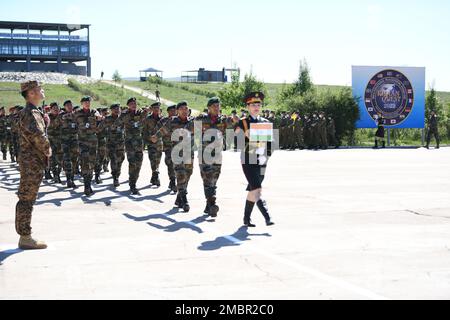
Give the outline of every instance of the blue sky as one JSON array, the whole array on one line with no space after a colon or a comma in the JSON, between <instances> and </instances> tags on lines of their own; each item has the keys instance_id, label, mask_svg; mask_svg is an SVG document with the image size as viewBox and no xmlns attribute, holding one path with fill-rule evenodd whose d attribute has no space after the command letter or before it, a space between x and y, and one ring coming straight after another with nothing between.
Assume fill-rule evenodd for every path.
<instances>
[{"instance_id":1,"label":"blue sky","mask_svg":"<svg viewBox=\"0 0 450 320\"><path fill-rule=\"evenodd\" d=\"M290 82L296 79L300 59L306 58L311 68L314 82L320 84L351 85L351 65L425 66L427 70L427 86L434 84L437 89L450 91L450 2L442 0L417 1L395 0L350 0L346 1L258 0L196 0L186 1L176 0L148 1L138 0L118 1L114 0L40 1L2 1L0 5L0 20L12 20L71 23L87 23L92 25L91 37L92 45L93 71L96 77L103 69L109 78L116 68L124 76L138 76L138 70L148 67L155 67L165 71L165 76L172 77L180 76L181 71L203 67L215 70L235 63L245 72L253 71L260 79L269 82Z\"/></svg>"}]
</instances>

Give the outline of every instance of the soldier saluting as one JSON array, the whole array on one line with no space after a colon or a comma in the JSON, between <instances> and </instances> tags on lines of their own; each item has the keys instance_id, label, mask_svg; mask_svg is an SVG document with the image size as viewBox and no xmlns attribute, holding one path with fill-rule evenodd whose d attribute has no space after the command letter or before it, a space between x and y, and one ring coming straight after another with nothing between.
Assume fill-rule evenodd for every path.
<instances>
[{"instance_id":1,"label":"soldier saluting","mask_svg":"<svg viewBox=\"0 0 450 320\"><path fill-rule=\"evenodd\" d=\"M246 96L244 100L248 108L249 116L241 119L236 130L237 133L244 133L245 137L245 147L242 152L241 159L243 171L248 183L247 189L248 193L245 209L244 218L244 225L248 227L256 227L251 221L251 215L255 205L256 204L266 220L266 225L270 226L274 225L269 214L266 202L261 199L262 193L262 185L267 167L268 160L272 153L272 147L270 142L264 141L255 141L251 134L252 127L256 124L270 124L270 122L260 116L261 109L264 99L264 94L260 92L255 92Z\"/></svg>"},{"instance_id":2,"label":"soldier saluting","mask_svg":"<svg viewBox=\"0 0 450 320\"><path fill-rule=\"evenodd\" d=\"M43 242L35 240L31 235L32 231L31 222L33 206L37 198L40 185L43 179L44 171L52 154L49 141L46 135L46 126L43 113L36 108L45 97L44 92L40 85L37 81L30 81L25 83L21 84L21 93L26 101L26 107L19 114L19 140L21 151L18 161L20 169L20 184L18 192L19 201L16 206L16 231L20 235L19 248L24 250L39 249L46 249L47 245Z\"/></svg>"}]
</instances>

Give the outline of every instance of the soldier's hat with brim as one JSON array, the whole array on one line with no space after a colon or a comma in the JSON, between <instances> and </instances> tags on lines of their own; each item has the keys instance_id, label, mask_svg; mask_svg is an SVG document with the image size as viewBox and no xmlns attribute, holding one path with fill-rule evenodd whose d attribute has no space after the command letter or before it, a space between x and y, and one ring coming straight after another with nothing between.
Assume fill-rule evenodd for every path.
<instances>
[{"instance_id":1,"label":"soldier's hat with brim","mask_svg":"<svg viewBox=\"0 0 450 320\"><path fill-rule=\"evenodd\" d=\"M221 101L220 100L218 97L213 97L209 99L207 105L207 107L209 107L215 104L220 104Z\"/></svg>"},{"instance_id":2,"label":"soldier's hat with brim","mask_svg":"<svg viewBox=\"0 0 450 320\"><path fill-rule=\"evenodd\" d=\"M128 105L133 102L137 102L137 99L134 97L130 97L127 101L127 105Z\"/></svg>"},{"instance_id":3,"label":"soldier's hat with brim","mask_svg":"<svg viewBox=\"0 0 450 320\"><path fill-rule=\"evenodd\" d=\"M66 106L68 104L72 104L72 101L70 100L66 100L63 105L64 106Z\"/></svg>"},{"instance_id":4,"label":"soldier's hat with brim","mask_svg":"<svg viewBox=\"0 0 450 320\"><path fill-rule=\"evenodd\" d=\"M260 92L252 92L245 96L244 101L248 106L248 104L259 103L263 103L265 97L264 93Z\"/></svg>"},{"instance_id":5,"label":"soldier's hat with brim","mask_svg":"<svg viewBox=\"0 0 450 320\"><path fill-rule=\"evenodd\" d=\"M168 106L167 111L168 112L172 111L177 109L177 105L170 105L172 106Z\"/></svg>"},{"instance_id":6,"label":"soldier's hat with brim","mask_svg":"<svg viewBox=\"0 0 450 320\"><path fill-rule=\"evenodd\" d=\"M182 101L177 104L177 109L180 109L182 107L186 107L188 106L188 102L186 101Z\"/></svg>"},{"instance_id":7,"label":"soldier's hat with brim","mask_svg":"<svg viewBox=\"0 0 450 320\"><path fill-rule=\"evenodd\" d=\"M54 102L50 104L51 109L52 108L57 107L59 110L59 106L57 102Z\"/></svg>"},{"instance_id":8,"label":"soldier's hat with brim","mask_svg":"<svg viewBox=\"0 0 450 320\"><path fill-rule=\"evenodd\" d=\"M26 81L28 82L21 83L21 93L23 93L31 90L37 88L41 87L40 83L37 81Z\"/></svg>"},{"instance_id":9,"label":"soldier's hat with brim","mask_svg":"<svg viewBox=\"0 0 450 320\"><path fill-rule=\"evenodd\" d=\"M92 100L93 99L89 96L86 96L82 98L80 102L82 103L85 102L91 102Z\"/></svg>"},{"instance_id":10,"label":"soldier's hat with brim","mask_svg":"<svg viewBox=\"0 0 450 320\"><path fill-rule=\"evenodd\" d=\"M158 107L159 109L161 107L161 103L160 102L156 102L152 104L151 107L152 108Z\"/></svg>"},{"instance_id":11,"label":"soldier's hat with brim","mask_svg":"<svg viewBox=\"0 0 450 320\"><path fill-rule=\"evenodd\" d=\"M117 104L112 104L110 107L111 111L113 109L120 109L121 107L121 105L116 103Z\"/></svg>"}]
</instances>

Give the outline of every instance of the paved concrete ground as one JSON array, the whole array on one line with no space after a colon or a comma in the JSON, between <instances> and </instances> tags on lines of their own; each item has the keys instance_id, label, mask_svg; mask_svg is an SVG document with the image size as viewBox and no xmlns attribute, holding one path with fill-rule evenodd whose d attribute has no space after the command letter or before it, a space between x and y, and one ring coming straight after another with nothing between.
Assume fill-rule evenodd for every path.
<instances>
[{"instance_id":1,"label":"paved concrete ground","mask_svg":"<svg viewBox=\"0 0 450 320\"><path fill-rule=\"evenodd\" d=\"M254 211L254 220L259 226L253 230L242 229L241 224L245 195L238 153L226 153L219 191L220 217L213 223L201 215L204 205L200 176L197 168L190 186L191 214L178 213L171 208L175 197L166 192L167 178L163 175L163 188L157 190L146 188L150 178L148 158L145 163L140 183L142 197L129 197L126 184L115 193L110 186L112 182L105 174L106 184L95 188L98 192L90 199L81 196L82 187L75 193L50 185L42 186L33 221L35 235L50 244L49 250L37 252L21 252L17 250L17 237L14 231L14 210L18 180L15 167L0 161L0 299L73 299L121 298L126 299L421 299L450 299L450 148L438 150L335 150L316 152L277 152L271 161L266 182L265 196L277 225L270 229L264 226L259 212Z\"/></svg>"}]
</instances>

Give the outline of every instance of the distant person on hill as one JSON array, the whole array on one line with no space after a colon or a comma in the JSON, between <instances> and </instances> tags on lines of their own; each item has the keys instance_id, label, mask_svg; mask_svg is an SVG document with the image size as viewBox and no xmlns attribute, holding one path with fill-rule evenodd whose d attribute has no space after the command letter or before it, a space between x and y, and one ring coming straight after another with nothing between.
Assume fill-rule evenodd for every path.
<instances>
[{"instance_id":1,"label":"distant person on hill","mask_svg":"<svg viewBox=\"0 0 450 320\"><path fill-rule=\"evenodd\" d=\"M104 72L102 70L101 74L101 78L103 81L104 76Z\"/></svg>"},{"instance_id":2,"label":"distant person on hill","mask_svg":"<svg viewBox=\"0 0 450 320\"><path fill-rule=\"evenodd\" d=\"M155 93L157 101L160 102L160 93L159 88L157 85Z\"/></svg>"}]
</instances>

